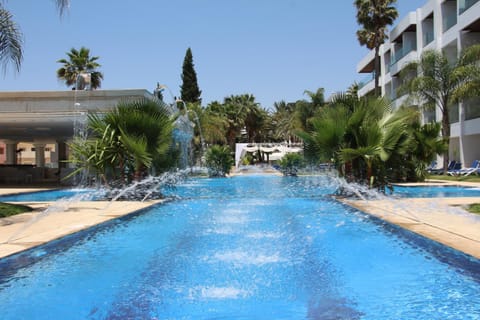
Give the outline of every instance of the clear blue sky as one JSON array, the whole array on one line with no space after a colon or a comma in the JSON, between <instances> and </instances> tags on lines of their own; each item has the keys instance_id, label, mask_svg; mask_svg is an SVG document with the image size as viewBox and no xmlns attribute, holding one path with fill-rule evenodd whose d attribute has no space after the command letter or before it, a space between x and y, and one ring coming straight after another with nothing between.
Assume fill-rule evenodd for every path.
<instances>
[{"instance_id":1,"label":"clear blue sky","mask_svg":"<svg viewBox=\"0 0 480 320\"><path fill-rule=\"evenodd\" d=\"M357 29L353 0L168 0L71 0L71 7L64 17L59 18L53 1L39 0L5 1L4 6L13 14L24 35L24 59L20 73L16 73L11 69L0 77L0 91L40 90L63 90L68 88L56 79L56 71L61 65L55 62L72 48L88 47L94 56L98 56L104 78L102 89L142 88L152 92L157 82L169 87L173 95L179 95L183 60L188 46L192 49L195 67L204 105L212 101L222 101L226 95L252 93L264 108L270 108L274 102L284 100L289 102L307 98L304 94L305 90L315 91L321 87L325 88L327 98L332 93L346 90L354 81L362 78L356 71L356 65L368 51L359 45L355 33ZM424 4L425 0L399 0L397 6L401 19L409 12ZM165 100L171 99L167 93Z\"/></svg>"}]
</instances>

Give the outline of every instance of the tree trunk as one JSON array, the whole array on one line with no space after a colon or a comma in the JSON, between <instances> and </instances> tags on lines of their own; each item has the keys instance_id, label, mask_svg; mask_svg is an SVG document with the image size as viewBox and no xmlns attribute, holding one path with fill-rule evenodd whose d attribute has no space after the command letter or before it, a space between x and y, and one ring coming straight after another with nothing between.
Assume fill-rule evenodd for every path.
<instances>
[{"instance_id":1,"label":"tree trunk","mask_svg":"<svg viewBox=\"0 0 480 320\"><path fill-rule=\"evenodd\" d=\"M371 179L373 174L372 168L372 164L371 161L367 160L366 162L367 166L367 173L366 171L367 177L367 183L369 188L372 188L372 183Z\"/></svg>"}]
</instances>

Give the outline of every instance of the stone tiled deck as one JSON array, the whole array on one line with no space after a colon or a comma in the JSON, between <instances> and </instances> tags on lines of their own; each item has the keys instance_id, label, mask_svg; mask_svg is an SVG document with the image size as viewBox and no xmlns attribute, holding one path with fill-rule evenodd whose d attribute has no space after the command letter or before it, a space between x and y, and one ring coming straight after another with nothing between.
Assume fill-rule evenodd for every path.
<instances>
[{"instance_id":1,"label":"stone tiled deck","mask_svg":"<svg viewBox=\"0 0 480 320\"><path fill-rule=\"evenodd\" d=\"M37 246L72 233L77 232L118 217L124 216L157 203L159 201L139 202L130 202L122 201L114 202L92 201L83 201L70 204L68 207L62 207L53 202L22 202L21 204L27 205L35 209L35 211L0 219L0 258ZM45 211L48 207L49 211Z\"/></svg>"},{"instance_id":2,"label":"stone tiled deck","mask_svg":"<svg viewBox=\"0 0 480 320\"><path fill-rule=\"evenodd\" d=\"M470 198L425 198L386 200L375 200L371 201L357 200L344 200L345 203L366 213L402 227L480 259L480 216L471 214L461 207L473 203L480 203L480 198L468 197Z\"/></svg>"}]
</instances>

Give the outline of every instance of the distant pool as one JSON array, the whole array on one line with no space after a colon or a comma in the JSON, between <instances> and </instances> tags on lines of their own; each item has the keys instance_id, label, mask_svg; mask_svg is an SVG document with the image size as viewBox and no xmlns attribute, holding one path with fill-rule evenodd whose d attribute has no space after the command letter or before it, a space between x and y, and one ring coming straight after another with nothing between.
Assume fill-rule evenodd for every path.
<instances>
[{"instance_id":1,"label":"distant pool","mask_svg":"<svg viewBox=\"0 0 480 320\"><path fill-rule=\"evenodd\" d=\"M95 197L95 191L90 189L58 189L54 190L49 190L34 192L23 193L8 195L0 196L0 202L17 202L40 201L55 201L74 197L80 200L93 200Z\"/></svg>"},{"instance_id":2,"label":"distant pool","mask_svg":"<svg viewBox=\"0 0 480 320\"><path fill-rule=\"evenodd\" d=\"M424 198L447 197L480 197L480 188L465 187L457 186L394 186L393 196L408 198ZM388 192L389 195L393 193Z\"/></svg>"},{"instance_id":3,"label":"distant pool","mask_svg":"<svg viewBox=\"0 0 480 320\"><path fill-rule=\"evenodd\" d=\"M325 177L301 177L297 178L246 176L227 179L191 179L172 191L179 197L175 200L23 253L0 260L0 307L2 320L23 319L283 319L355 320L390 319L480 319L480 261L347 207L331 198L336 186Z\"/></svg>"}]
</instances>

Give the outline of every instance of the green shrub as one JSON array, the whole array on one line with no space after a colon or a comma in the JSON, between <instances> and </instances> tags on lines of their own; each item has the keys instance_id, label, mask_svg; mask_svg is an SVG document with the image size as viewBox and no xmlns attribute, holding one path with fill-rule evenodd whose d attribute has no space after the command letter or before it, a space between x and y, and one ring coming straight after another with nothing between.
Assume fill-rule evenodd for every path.
<instances>
[{"instance_id":1,"label":"green shrub","mask_svg":"<svg viewBox=\"0 0 480 320\"><path fill-rule=\"evenodd\" d=\"M283 174L287 176L296 176L298 171L298 169L302 168L304 165L304 156L298 153L288 153L279 161L280 169Z\"/></svg>"},{"instance_id":2,"label":"green shrub","mask_svg":"<svg viewBox=\"0 0 480 320\"><path fill-rule=\"evenodd\" d=\"M224 177L230 172L230 168L234 165L234 160L231 153L229 146L223 146L215 145L208 149L205 156L206 166L208 170L210 177Z\"/></svg>"},{"instance_id":3,"label":"green shrub","mask_svg":"<svg viewBox=\"0 0 480 320\"><path fill-rule=\"evenodd\" d=\"M33 209L27 206L21 205L4 203L0 203L0 218L2 218L22 213L32 211Z\"/></svg>"},{"instance_id":4,"label":"green shrub","mask_svg":"<svg viewBox=\"0 0 480 320\"><path fill-rule=\"evenodd\" d=\"M469 212L477 214L480 214L480 203L477 203L469 205L468 210Z\"/></svg>"}]
</instances>

